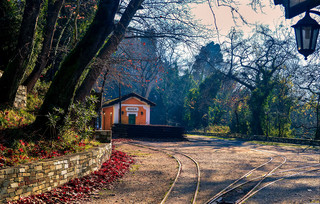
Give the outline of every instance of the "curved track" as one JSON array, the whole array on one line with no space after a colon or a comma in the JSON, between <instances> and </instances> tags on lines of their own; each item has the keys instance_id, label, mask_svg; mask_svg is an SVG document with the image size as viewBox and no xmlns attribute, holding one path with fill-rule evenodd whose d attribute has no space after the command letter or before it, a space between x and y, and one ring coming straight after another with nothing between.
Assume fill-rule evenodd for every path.
<instances>
[{"instance_id":1,"label":"curved track","mask_svg":"<svg viewBox=\"0 0 320 204\"><path fill-rule=\"evenodd\" d=\"M207 139L193 139L192 143L159 143L152 141L144 141L130 142L130 144L136 145L165 153L174 158L179 166L175 179L160 204L172 203L176 204L195 203L209 203L213 204L240 203L249 202L259 200L259 203L266 200L283 200L281 192L283 191L282 182L286 187L291 185L291 178L294 182L293 185L296 185L295 181L302 180L301 184L307 180L304 177L312 174L313 178L318 179L316 176L320 170L320 163L310 163L307 161L317 161L306 155L300 156L304 159L293 159L293 153L284 152L274 148L257 147L254 145L249 145L243 146L242 142L234 142L228 141L223 143L219 141ZM294 198L288 198L292 200L297 199L305 200L318 199L314 192L318 192L316 185L308 185L307 194L297 189L298 194L293 193ZM225 165L224 161L233 162L233 158L237 158L245 163L239 166L236 162ZM200 190L200 168L198 162L191 157L196 158L202 165L202 174L205 175L201 180L202 185ZM246 171L246 173L238 174L236 178L229 173L238 172L243 172L244 168L256 164ZM229 166L233 169L226 171L228 179L222 180L224 177L222 172ZM270 191L279 197L269 199L268 194ZM250 158L259 158L260 163L252 162ZM243 160L239 155L246 156L248 151L249 157ZM212 192L218 192L217 189L224 189L212 197ZM276 183L281 181L280 189ZM308 197L312 191L313 198ZM253 151L261 152L259 155ZM306 197L302 198L300 192ZM218 156L218 160L217 158L210 155ZM268 151L257 149L267 149ZM233 156L236 152L238 156ZM220 156L225 154L228 156ZM286 178L287 181L283 182ZM213 176L218 175L218 177Z\"/></svg>"},{"instance_id":2,"label":"curved track","mask_svg":"<svg viewBox=\"0 0 320 204\"><path fill-rule=\"evenodd\" d=\"M285 164L287 161L286 157L276 154L272 157L268 161L252 169L235 181L207 201L206 204L226 204L231 203L240 204L245 202L251 197L263 189L277 182L287 178L314 171L319 171L320 164L305 166L300 167L276 172L275 171ZM258 171L258 170L264 168L269 169L262 172L264 172L262 176L258 176L251 179L246 179L251 175ZM292 171L300 171L298 172L289 174L284 174ZM259 151L267 153L271 153L271 152L259 150L253 150L255 151ZM274 161L277 157L282 159L282 161ZM301 171L301 169L306 169L311 168L313 169L305 170ZM280 176L276 176L282 174L286 175Z\"/></svg>"},{"instance_id":3,"label":"curved track","mask_svg":"<svg viewBox=\"0 0 320 204\"><path fill-rule=\"evenodd\" d=\"M174 180L170 188L167 192L164 198L160 204L169 203L176 203L174 204L183 203L190 203L195 204L199 190L200 184L200 168L198 162L190 156L186 154L177 151L164 149L154 146L137 143L129 142L132 144L154 150L163 152L174 158L177 162L179 166L178 171ZM194 189L185 193L186 189L184 188L187 186L194 186L189 189ZM195 166L195 169L190 168L192 164Z\"/></svg>"}]
</instances>

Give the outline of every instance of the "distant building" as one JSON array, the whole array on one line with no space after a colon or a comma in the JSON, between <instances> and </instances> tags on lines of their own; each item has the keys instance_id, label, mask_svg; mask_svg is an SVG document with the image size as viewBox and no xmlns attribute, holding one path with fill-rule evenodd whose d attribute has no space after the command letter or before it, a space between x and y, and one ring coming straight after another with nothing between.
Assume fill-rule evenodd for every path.
<instances>
[{"instance_id":1,"label":"distant building","mask_svg":"<svg viewBox=\"0 0 320 204\"><path fill-rule=\"evenodd\" d=\"M110 100L104 103L102 107L102 119L101 124L102 130L111 130L113 124L118 124L120 120L119 114L120 102L121 100L121 124L150 125L150 107L156 105L156 104L145 98L135 93L130 93L130 94L122 96L120 99L118 98Z\"/></svg>"}]
</instances>

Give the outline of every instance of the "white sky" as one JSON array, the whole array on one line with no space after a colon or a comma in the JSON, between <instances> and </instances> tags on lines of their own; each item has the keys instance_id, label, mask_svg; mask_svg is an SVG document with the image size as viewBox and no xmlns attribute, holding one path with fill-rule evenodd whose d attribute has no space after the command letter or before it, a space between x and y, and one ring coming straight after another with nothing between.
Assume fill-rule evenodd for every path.
<instances>
[{"instance_id":1,"label":"white sky","mask_svg":"<svg viewBox=\"0 0 320 204\"><path fill-rule=\"evenodd\" d=\"M249 5L247 5L250 0L239 0L244 5L239 5L239 11L243 16L247 22L253 24L257 23L267 25L273 30L277 27L282 23L286 27L293 32L292 24L293 25L305 15L303 14L292 19L285 19L283 7L279 5L275 6L271 1L265 0L266 4L261 12L259 9L256 13ZM223 42L224 38L228 33L233 26L235 26L243 31L248 34L254 29L254 26L250 26L241 24L240 18L237 25L235 25L232 16L230 9L226 7L219 7L214 4L212 4L216 19L219 31L219 39L215 37L211 40L220 44ZM209 27L212 31L215 36L216 32L214 25L214 19L210 9L208 3L205 3L201 5L193 5L193 12L196 18L202 21L203 24L209 25ZM181 60L183 62L189 61L195 53L192 51L186 52L184 48L182 48L183 52L178 54L181 56L183 56Z\"/></svg>"},{"instance_id":2,"label":"white sky","mask_svg":"<svg viewBox=\"0 0 320 204\"><path fill-rule=\"evenodd\" d=\"M257 12L253 11L251 7L247 5L248 0L241 0L243 3L243 5L239 6L239 11L245 18L249 23L256 23L256 22L269 25L272 30L281 23L288 27L294 24L301 17L296 17L292 20L285 19L284 15L284 11L282 9L280 5L275 6L274 4L270 5L269 0L263 9L262 13L259 9ZM235 26L230 9L223 7L217 7L217 5L212 4L216 19L219 30L220 35L226 35L229 31L232 26ZM210 24L211 29L215 29L213 25L213 16L207 3L200 5L195 5L193 12L197 18L201 20L205 24ZM246 33L251 31L253 27L244 26L240 26L240 18L237 26L240 30L240 28Z\"/></svg>"}]
</instances>

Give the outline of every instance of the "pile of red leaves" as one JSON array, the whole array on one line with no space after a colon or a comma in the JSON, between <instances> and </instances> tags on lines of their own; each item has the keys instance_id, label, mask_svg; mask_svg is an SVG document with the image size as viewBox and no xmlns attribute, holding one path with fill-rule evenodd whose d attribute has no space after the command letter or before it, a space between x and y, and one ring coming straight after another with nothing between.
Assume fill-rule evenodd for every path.
<instances>
[{"instance_id":1,"label":"pile of red leaves","mask_svg":"<svg viewBox=\"0 0 320 204\"><path fill-rule=\"evenodd\" d=\"M72 180L60 187L52 190L48 192L23 198L18 201L8 203L12 203L26 204L30 203L76 203L81 200L88 200L100 190L103 188L109 188L112 186L113 182L122 177L125 173L129 171L130 165L134 163L134 159L130 156L125 153L112 149L112 154L109 160L102 164L101 169L81 178L77 178Z\"/></svg>"}]
</instances>

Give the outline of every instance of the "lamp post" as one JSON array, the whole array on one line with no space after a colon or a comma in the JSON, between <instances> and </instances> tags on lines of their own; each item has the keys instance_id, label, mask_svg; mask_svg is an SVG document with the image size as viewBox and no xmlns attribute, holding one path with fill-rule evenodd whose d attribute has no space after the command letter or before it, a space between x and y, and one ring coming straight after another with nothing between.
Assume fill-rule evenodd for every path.
<instances>
[{"instance_id":1,"label":"lamp post","mask_svg":"<svg viewBox=\"0 0 320 204\"><path fill-rule=\"evenodd\" d=\"M298 23L292 26L294 28L295 32L297 46L298 52L304 56L306 61L308 56L314 52L316 47L320 26L315 20L310 17L309 13L311 12L320 15L320 13L316 11L307 11L305 17L297 22Z\"/></svg>"},{"instance_id":2,"label":"lamp post","mask_svg":"<svg viewBox=\"0 0 320 204\"><path fill-rule=\"evenodd\" d=\"M311 54L315 51L318 36L319 32L320 26L315 20L311 18L309 13L316 14L320 16L320 12L316 11L310 9L314 8L320 5L320 0L274 0L274 5L283 5L285 12L285 18L290 19L302 13L307 12L304 18L298 21L296 25L292 26L295 31L298 52L305 56L305 60Z\"/></svg>"}]
</instances>

